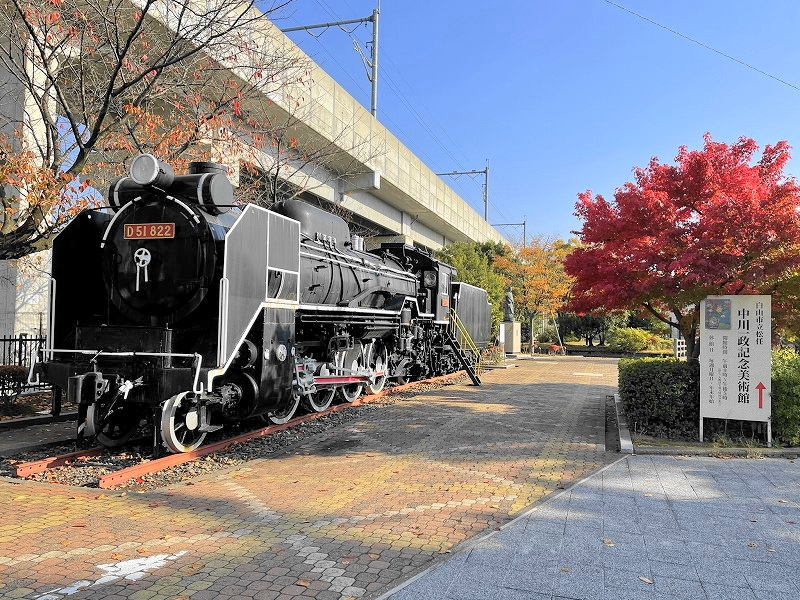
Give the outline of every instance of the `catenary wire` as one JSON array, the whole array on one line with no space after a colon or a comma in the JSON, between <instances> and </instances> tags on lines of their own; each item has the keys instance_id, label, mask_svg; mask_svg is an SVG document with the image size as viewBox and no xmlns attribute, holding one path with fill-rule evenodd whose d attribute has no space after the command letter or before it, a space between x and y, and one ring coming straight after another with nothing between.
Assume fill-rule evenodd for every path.
<instances>
[{"instance_id":1,"label":"catenary wire","mask_svg":"<svg viewBox=\"0 0 800 600\"><path fill-rule=\"evenodd\" d=\"M397 86L387 73L381 70L381 74L382 80L385 80L398 98L409 110L412 114L417 122L432 136L437 143L450 157L459 168L463 170L463 167L455 157L451 154L449 149L444 145L432 129L425 122L410 102L405 97ZM316 0L316 3L325 10L331 18L335 19L339 18L324 0ZM385 52L381 53L382 58L391 63L391 59L387 56ZM345 1L345 5L355 13L356 11L351 4ZM358 43L359 41L350 34L350 38Z\"/></svg>"},{"instance_id":2,"label":"catenary wire","mask_svg":"<svg viewBox=\"0 0 800 600\"><path fill-rule=\"evenodd\" d=\"M412 115L423 128L434 137L435 141L453 161L453 163L458 170L467 170L462 162L457 159L450 151L448 146L435 134L434 127L430 126L424 116L418 112L414 105L402 91L401 86L396 83L388 73L381 69L381 79L388 82L390 87L397 97L410 111ZM383 61L388 62L399 76L406 89L414 91L416 96L415 88L407 79L388 53L382 50L381 55ZM461 156L469 163L470 159L460 150L460 146L448 135L448 130L439 123L431 111L426 109L427 114L431 115L433 123L442 133L452 147L457 148ZM488 200L489 207L495 210L503 221L511 220L504 215L501 208L494 202L490 196ZM325 0L316 0L317 4L325 10L334 19L338 18ZM341 0L344 5L355 14L356 10L348 0ZM481 193L482 186L477 179L471 178ZM425 104L417 97L417 102L425 110ZM454 184L460 189L464 189L454 179ZM483 203L482 197L479 203Z\"/></svg>"},{"instance_id":3,"label":"catenary wire","mask_svg":"<svg viewBox=\"0 0 800 600\"><path fill-rule=\"evenodd\" d=\"M467 170L459 159L454 156L448 145L444 143L435 130L427 121L403 92L401 88L388 73L381 69L381 80L386 82L388 86L402 104L408 109L409 113L441 149L449 156L453 163L447 167L443 168L435 167L439 170L453 170L453 165L459 170ZM336 20L340 18L325 0L316 0L316 2L332 19ZM450 179L449 185L460 190L464 197L470 197L475 192L468 192L458 179ZM381 55L382 59L392 65L402 78L402 73L388 54L382 50ZM435 123L449 141L452 147L459 147L446 132L446 129L439 124ZM508 220L490 198L489 205L499 213L504 220ZM345 0L344 5L355 14L356 10L350 3ZM475 184L480 192L483 186L474 178L470 178ZM409 90L413 88L403 76L405 83ZM352 40L359 42L351 33L347 32ZM439 164L437 160L432 160L430 164ZM404 134L409 141L413 139ZM484 200L480 198L481 206ZM466 160L470 160L463 154Z\"/></svg>"},{"instance_id":4,"label":"catenary wire","mask_svg":"<svg viewBox=\"0 0 800 600\"><path fill-rule=\"evenodd\" d=\"M311 36L320 46L321 49L355 87L355 88L365 95L369 95L369 90L367 90L362 82L356 80L352 75L330 51L325 46L317 36ZM387 123L391 126L392 130L398 133L407 140L414 139L404 129L403 127L388 115L383 114L381 120ZM423 148L419 148L414 151L423 158L428 164L432 164L436 162L435 158L423 149ZM462 186L458 185L452 185L455 181L450 186L459 188L461 195L468 197L468 195ZM320 66L324 66L324 62L318 60Z\"/></svg>"},{"instance_id":5,"label":"catenary wire","mask_svg":"<svg viewBox=\"0 0 800 600\"><path fill-rule=\"evenodd\" d=\"M603 0L608 4L637 17L667 31L724 57L745 67L794 89L800 91L800 87L745 62L721 51L700 41L662 24L610 0Z\"/></svg>"},{"instance_id":6,"label":"catenary wire","mask_svg":"<svg viewBox=\"0 0 800 600\"><path fill-rule=\"evenodd\" d=\"M381 69L382 80L386 82L388 87L403 105L408 109L409 113L432 139L450 158L458 170L466 170L461 162L457 159L411 102L402 92L400 88L385 71ZM350 72L323 43L320 39L327 29L320 34L311 36L319 45L322 50L356 88L363 94L370 94L364 82L356 80ZM447 184L457 190L463 198L473 198L471 203L480 204L480 209L472 207L481 215L483 208L483 198L474 199L474 190L471 192L465 188L460 178L447 178ZM391 124L394 130L400 133L404 138L410 142L414 139L397 122L384 112L380 119ZM422 156L429 165L440 165L439 161L419 146L415 152ZM340 18L324 0L315 1L334 21ZM500 216L500 220L509 221L499 206L489 198L489 207ZM353 34L353 32L343 28L339 28L357 43L361 43ZM394 63L385 51L381 52L382 59L393 65ZM478 182L476 178L470 177L479 191L482 191L482 183ZM434 167L438 170L454 170L451 163L444 168ZM350 3L344 2L351 11L356 12ZM452 139L447 136L453 144ZM440 129L445 130L439 125Z\"/></svg>"},{"instance_id":7,"label":"catenary wire","mask_svg":"<svg viewBox=\"0 0 800 600\"><path fill-rule=\"evenodd\" d=\"M435 141L453 161L453 165L459 170L467 170L462 162L451 153L450 148L456 148L465 161L469 164L470 158L461 151L460 147L450 136L447 129L441 125L418 97L414 87L404 75L402 71L392 59L389 53L382 51L382 59L394 68L394 72L399 75L401 87L388 72L381 70L382 80L386 81L396 96L408 109L417 122L433 137ZM427 120L417 109L414 104L402 90L404 88L413 92L418 105L424 108L434 123L432 127ZM502 212L501 208L489 197L488 202L490 207L494 209L505 222L509 220ZM477 178L472 177L471 179L481 193L482 185ZM436 128L441 132L449 144L445 144L436 133ZM354 7L346 0L342 1L351 11L355 12ZM320 7L324 4L330 9L325 0L316 0ZM333 16L332 12L328 9L328 14ZM459 184L458 188L463 189Z\"/></svg>"}]
</instances>

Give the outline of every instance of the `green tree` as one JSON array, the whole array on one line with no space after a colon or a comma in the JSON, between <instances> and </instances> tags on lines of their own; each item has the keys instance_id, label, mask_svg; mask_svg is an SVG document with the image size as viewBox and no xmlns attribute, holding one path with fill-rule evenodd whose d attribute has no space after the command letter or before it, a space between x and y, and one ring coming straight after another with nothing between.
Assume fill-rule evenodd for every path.
<instances>
[{"instance_id":1,"label":"green tree","mask_svg":"<svg viewBox=\"0 0 800 600\"><path fill-rule=\"evenodd\" d=\"M623 311L608 313L583 314L567 313L559 315L559 324L562 337L571 334L584 339L587 346L593 346L596 338L601 346L605 345L606 336L616 328L625 326L629 318L628 312Z\"/></svg>"}]
</instances>

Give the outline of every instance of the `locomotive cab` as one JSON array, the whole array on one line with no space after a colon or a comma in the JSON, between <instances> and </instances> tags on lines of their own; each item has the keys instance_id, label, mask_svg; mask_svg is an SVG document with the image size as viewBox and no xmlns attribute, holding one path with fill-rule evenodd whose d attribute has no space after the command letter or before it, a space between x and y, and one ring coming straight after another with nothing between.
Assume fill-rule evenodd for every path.
<instances>
[{"instance_id":1,"label":"locomotive cab","mask_svg":"<svg viewBox=\"0 0 800 600\"><path fill-rule=\"evenodd\" d=\"M449 322L451 286L456 270L451 266L434 258L428 251L418 249L412 246L400 243L390 242L381 245L380 252L391 256L416 275L417 287L415 294L419 313L431 316L435 322L445 323Z\"/></svg>"}]
</instances>

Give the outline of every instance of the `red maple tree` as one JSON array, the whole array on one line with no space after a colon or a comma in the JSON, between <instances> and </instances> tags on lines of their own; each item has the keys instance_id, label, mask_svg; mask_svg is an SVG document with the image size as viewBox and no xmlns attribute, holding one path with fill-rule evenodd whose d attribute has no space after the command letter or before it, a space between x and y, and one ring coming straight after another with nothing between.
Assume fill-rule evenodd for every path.
<instances>
[{"instance_id":1,"label":"red maple tree","mask_svg":"<svg viewBox=\"0 0 800 600\"><path fill-rule=\"evenodd\" d=\"M743 137L733 144L715 142L706 133L702 150L679 149L674 165L661 163L654 157L646 168L634 168L635 181L616 189L613 203L588 191L579 195L575 213L584 223L578 234L582 245L568 256L564 268L576 279L570 307L575 311L645 308L661 320L679 328L687 343L687 354L696 359L700 349L695 343L701 302L707 295L726 294L767 293L800 268L800 186L783 172L790 155L787 141L766 146L760 158L753 160L759 148L752 139Z\"/></svg>"}]
</instances>

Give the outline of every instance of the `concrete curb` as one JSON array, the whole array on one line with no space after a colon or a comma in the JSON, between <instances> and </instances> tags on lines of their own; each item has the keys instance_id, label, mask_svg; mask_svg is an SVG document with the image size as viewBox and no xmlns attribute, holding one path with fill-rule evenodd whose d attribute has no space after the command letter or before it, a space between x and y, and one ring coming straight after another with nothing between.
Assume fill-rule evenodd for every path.
<instances>
[{"instance_id":1,"label":"concrete curb","mask_svg":"<svg viewBox=\"0 0 800 600\"><path fill-rule=\"evenodd\" d=\"M762 458L782 458L793 459L800 458L800 448L751 448L735 447L731 448L721 447L668 446L664 447L635 445L634 453L640 455L655 455L676 456L680 455L691 456Z\"/></svg>"},{"instance_id":2,"label":"concrete curb","mask_svg":"<svg viewBox=\"0 0 800 600\"><path fill-rule=\"evenodd\" d=\"M620 452L627 454L634 454L634 449L629 429L625 418L624 411L619 394L614 394L615 407L617 420L620 446Z\"/></svg>"},{"instance_id":3,"label":"concrete curb","mask_svg":"<svg viewBox=\"0 0 800 600\"><path fill-rule=\"evenodd\" d=\"M650 446L634 445L630 433L625 417L623 408L619 394L614 395L621 452L627 454L677 456L683 455L690 456L763 458L785 458L789 459L800 458L800 447L784 448L710 447L682 446Z\"/></svg>"}]
</instances>

